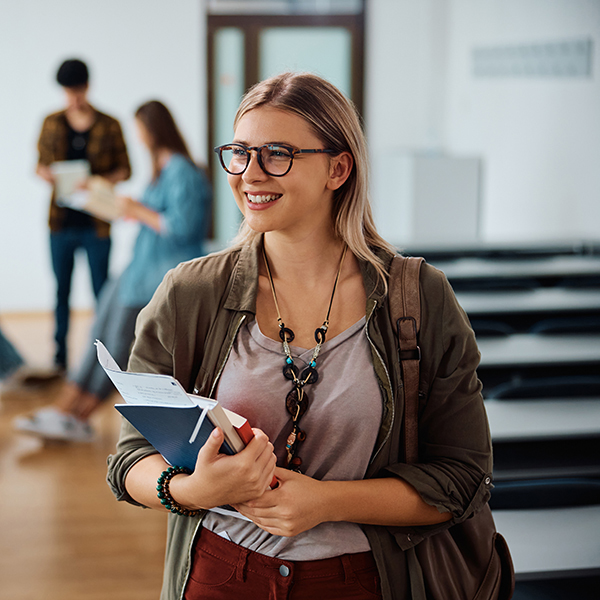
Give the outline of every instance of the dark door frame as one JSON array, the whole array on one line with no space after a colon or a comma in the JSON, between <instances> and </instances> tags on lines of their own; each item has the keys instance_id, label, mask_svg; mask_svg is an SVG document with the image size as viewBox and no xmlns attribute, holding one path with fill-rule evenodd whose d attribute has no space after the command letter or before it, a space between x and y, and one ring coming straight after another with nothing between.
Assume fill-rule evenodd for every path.
<instances>
[{"instance_id":1,"label":"dark door frame","mask_svg":"<svg viewBox=\"0 0 600 600\"><path fill-rule=\"evenodd\" d=\"M363 108L364 64L364 12L356 14L303 15L207 15L207 92L209 157L212 153L213 141L213 131L210 125L214 111L214 42L216 32L220 29L230 27L241 29L244 33L245 66L244 73L244 89L246 90L259 81L258 67L259 63L259 37L262 29L274 27L343 27L351 32L351 98L361 115Z\"/></svg>"}]
</instances>

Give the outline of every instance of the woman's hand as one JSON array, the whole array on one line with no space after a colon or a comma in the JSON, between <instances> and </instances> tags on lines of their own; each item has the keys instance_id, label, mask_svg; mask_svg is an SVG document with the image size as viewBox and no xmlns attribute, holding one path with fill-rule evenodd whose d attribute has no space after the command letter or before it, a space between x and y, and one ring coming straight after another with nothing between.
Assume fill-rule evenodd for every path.
<instances>
[{"instance_id":1,"label":"woman's hand","mask_svg":"<svg viewBox=\"0 0 600 600\"><path fill-rule=\"evenodd\" d=\"M412 486L400 478L390 477L363 480L337 481L332 480L322 481L277 467L274 472L279 482L277 489L266 491L260 498L233 505L238 511L252 520L258 526L272 534L283 536L295 536L324 522L340 521L389 526L415 526L435 524L450 520L453 516L450 512L441 513L435 506L427 504Z\"/></svg>"},{"instance_id":2,"label":"woman's hand","mask_svg":"<svg viewBox=\"0 0 600 600\"><path fill-rule=\"evenodd\" d=\"M121 217L125 219L130 219L135 220L155 230L157 233L161 233L161 214L138 201L126 196L117 196L117 201L119 208Z\"/></svg>"},{"instance_id":3,"label":"woman's hand","mask_svg":"<svg viewBox=\"0 0 600 600\"><path fill-rule=\"evenodd\" d=\"M330 520L327 515L328 504L325 499L323 482L301 474L277 467L274 472L279 482L277 489L265 491L259 498L240 503L235 503L234 506L240 513L249 518L257 525L271 534L288 537L297 535L316 526L325 521Z\"/></svg>"},{"instance_id":4,"label":"woman's hand","mask_svg":"<svg viewBox=\"0 0 600 600\"><path fill-rule=\"evenodd\" d=\"M188 476L176 476L172 479L170 487L171 495L180 504L190 509L211 508L225 504L243 503L261 497L270 484L275 470L276 457L273 452L273 447L265 433L258 429L253 429L255 436L243 450L233 456L219 453L224 437L221 428L215 429L199 453L194 473Z\"/></svg>"},{"instance_id":5,"label":"woman's hand","mask_svg":"<svg viewBox=\"0 0 600 600\"><path fill-rule=\"evenodd\" d=\"M137 220L138 204L141 204L131 197L123 196L117 196L117 202L120 212L121 217L125 219L132 219Z\"/></svg>"}]
</instances>

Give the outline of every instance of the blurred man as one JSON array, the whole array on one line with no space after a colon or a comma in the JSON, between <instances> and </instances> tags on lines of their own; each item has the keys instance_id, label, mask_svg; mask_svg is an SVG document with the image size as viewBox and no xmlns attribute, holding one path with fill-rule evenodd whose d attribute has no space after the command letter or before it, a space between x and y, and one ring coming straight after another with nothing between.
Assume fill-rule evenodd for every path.
<instances>
[{"instance_id":1,"label":"blurred man","mask_svg":"<svg viewBox=\"0 0 600 600\"><path fill-rule=\"evenodd\" d=\"M88 161L90 174L102 176L113 183L128 179L130 175L130 165L121 128L117 120L96 110L88 101L88 68L81 60L73 59L64 62L57 71L57 81L64 89L66 104L64 109L45 117L38 144L39 156L36 173L53 186L49 217L51 257L57 288L55 315L55 331L56 351L54 360L57 370L65 371L67 367L67 338L70 310L69 299L75 252L78 248L86 249L94 293L97 298L108 274L110 246L110 224L83 212L59 205L57 198L55 180L52 165L60 161Z\"/></svg>"}]
</instances>

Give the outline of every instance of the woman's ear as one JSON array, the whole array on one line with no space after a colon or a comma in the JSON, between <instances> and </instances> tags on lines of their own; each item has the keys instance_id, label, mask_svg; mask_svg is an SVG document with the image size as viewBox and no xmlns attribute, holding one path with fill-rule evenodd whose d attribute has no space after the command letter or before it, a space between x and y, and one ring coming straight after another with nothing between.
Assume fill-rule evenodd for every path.
<instances>
[{"instance_id":1,"label":"woman's ear","mask_svg":"<svg viewBox=\"0 0 600 600\"><path fill-rule=\"evenodd\" d=\"M352 155L348 152L343 152L332 158L330 162L329 175L327 186L328 189L333 190L339 189L345 182L348 178L352 170L354 162Z\"/></svg>"}]
</instances>

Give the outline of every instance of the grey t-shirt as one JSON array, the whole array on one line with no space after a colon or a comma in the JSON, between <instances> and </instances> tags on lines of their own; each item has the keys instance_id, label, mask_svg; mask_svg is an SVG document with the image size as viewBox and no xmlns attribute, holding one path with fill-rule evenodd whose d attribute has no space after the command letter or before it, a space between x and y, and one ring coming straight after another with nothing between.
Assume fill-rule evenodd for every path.
<instances>
[{"instance_id":1,"label":"grey t-shirt","mask_svg":"<svg viewBox=\"0 0 600 600\"><path fill-rule=\"evenodd\" d=\"M301 469L306 475L321 480L358 480L364 477L377 438L382 416L382 395L371 363L370 346L365 333L365 320L364 316L358 323L323 344L317 361L318 381L305 387L309 400L309 408L299 424L307 435L298 452L303 462ZM286 440L292 428L290 416L285 407L285 399L293 384L282 375L285 358L281 344L263 335L256 321L252 321L240 330L221 376L216 397L222 405L246 417L252 426L264 431L274 445L278 466L283 466ZM367 539L359 525L345 522L327 522L292 538L271 535L250 522L209 512L203 522L204 527L256 552L286 560L316 560L348 553L364 552L370 549ZM313 351L290 346L295 363L301 371L311 359Z\"/></svg>"}]
</instances>

